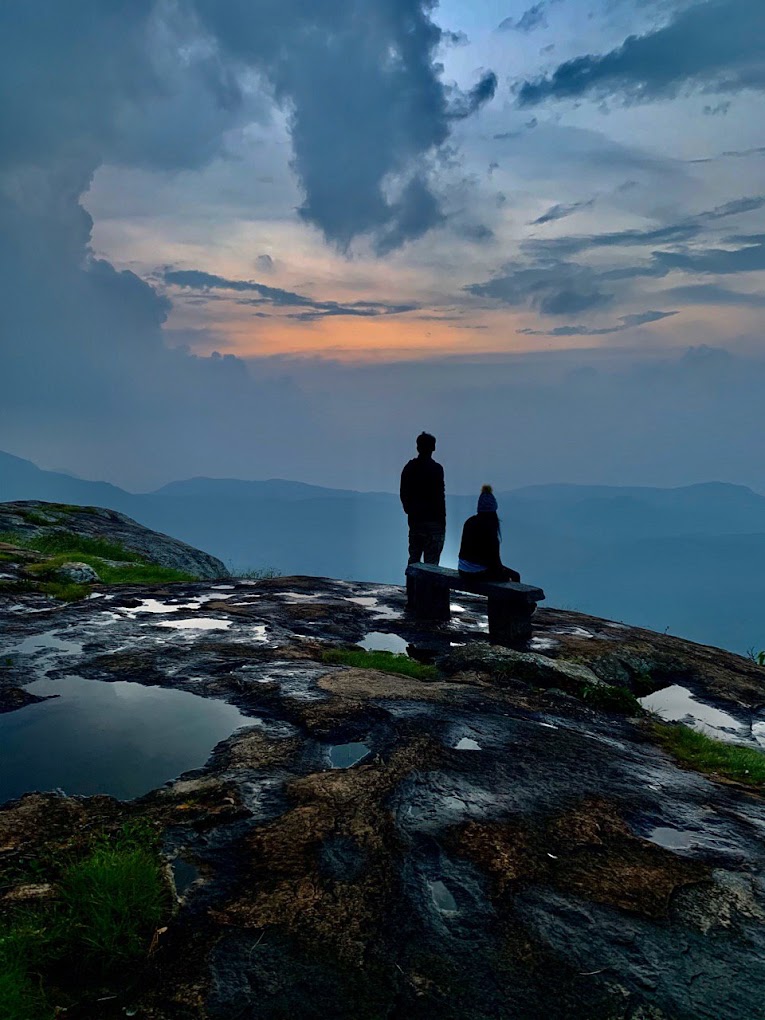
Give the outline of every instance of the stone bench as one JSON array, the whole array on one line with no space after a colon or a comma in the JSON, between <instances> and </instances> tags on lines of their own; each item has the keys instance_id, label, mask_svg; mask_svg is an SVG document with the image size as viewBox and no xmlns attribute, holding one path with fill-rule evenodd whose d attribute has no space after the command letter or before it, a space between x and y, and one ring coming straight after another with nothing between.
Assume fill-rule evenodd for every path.
<instances>
[{"instance_id":1,"label":"stone bench","mask_svg":"<svg viewBox=\"0 0 765 1020\"><path fill-rule=\"evenodd\" d=\"M408 603L416 618L424 620L450 620L450 590L488 596L489 637L493 643L510 646L526 641L532 635L531 618L538 602L545 599L544 591L537 587L522 583L473 580L459 574L456 570L428 564L409 564L406 571Z\"/></svg>"}]
</instances>

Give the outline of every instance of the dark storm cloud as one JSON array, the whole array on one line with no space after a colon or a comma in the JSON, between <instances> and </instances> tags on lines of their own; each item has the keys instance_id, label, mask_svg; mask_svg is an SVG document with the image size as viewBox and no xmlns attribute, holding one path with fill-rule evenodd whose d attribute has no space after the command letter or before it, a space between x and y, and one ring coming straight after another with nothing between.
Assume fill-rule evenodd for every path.
<instances>
[{"instance_id":1,"label":"dark storm cloud","mask_svg":"<svg viewBox=\"0 0 765 1020\"><path fill-rule=\"evenodd\" d=\"M360 0L314 0L309 6L298 0L278 4L268 0L193 0L200 19L232 61L256 68L267 77L277 101L289 109L295 169L306 195L299 215L320 228L327 239L343 250L360 234L372 234L382 252L421 235L442 219L427 178L428 159L448 140L452 122L470 115L493 96L497 78L488 72L467 95L444 87L435 55L444 35L430 17L435 0L385 0L371 5ZM398 181L397 193L389 193L389 181Z\"/></svg>"},{"instance_id":2,"label":"dark storm cloud","mask_svg":"<svg viewBox=\"0 0 765 1020\"><path fill-rule=\"evenodd\" d=\"M633 328L659 321L677 314L676 310L664 312L651 310L646 312L626 315L619 318L619 324L609 327L591 327L584 325L566 325L547 330L538 330L527 328L516 330L520 334L531 336L566 337L583 336L598 336L614 334Z\"/></svg>"},{"instance_id":3,"label":"dark storm cloud","mask_svg":"<svg viewBox=\"0 0 765 1020\"><path fill-rule=\"evenodd\" d=\"M765 90L765 52L762 41L765 36L765 4L760 0L707 0L678 12L667 25L641 36L631 36L619 47L603 55L586 55L564 62L550 75L522 83L517 90L517 103L523 107L534 106L548 99L604 98L611 97L630 102L642 102L673 97L684 91L699 90L706 92L733 93L748 89Z\"/></svg>"},{"instance_id":4,"label":"dark storm cloud","mask_svg":"<svg viewBox=\"0 0 765 1020\"><path fill-rule=\"evenodd\" d=\"M80 203L101 164L172 172L200 168L226 154L227 135L256 122L267 124L277 103L288 113L295 169L304 192L301 215L341 249L363 234L385 252L442 222L429 171L455 123L488 101L496 84L488 74L466 95L445 85L435 56L442 32L431 20L431 0L311 0L230 0L225 4L204 0L76 0L34 0L0 6L0 299L3 312L3 344L0 359L2 434L63 463L69 450L88 450L94 472L110 473L113 464L140 461L140 474L193 473L201 457L216 461L244 448L239 436L256 437L281 424L258 457L271 457L274 471L288 450L305 449L306 465L328 439L297 386L283 379L262 384L242 361L231 356L197 357L190 351L195 337L170 336L186 346L170 350L164 330L169 301L146 282L93 256L91 218ZM375 303L314 302L302 295L262 285L238 292L239 300L277 306L303 317L393 314L411 306ZM205 301L225 296L201 289L196 296ZM264 167L252 165L253 180L263 176Z\"/></svg>"},{"instance_id":5,"label":"dark storm cloud","mask_svg":"<svg viewBox=\"0 0 765 1020\"><path fill-rule=\"evenodd\" d=\"M175 270L165 269L161 276L166 284L180 288L207 292L214 290L257 293L260 298L240 303L255 304L268 304L279 307L304 307L311 310L287 316L307 321L326 316L374 316L396 314L413 310L418 306L410 304L395 304L383 302L361 302L343 303L332 301L319 301L297 293L252 281L233 280L198 270Z\"/></svg>"}]
</instances>

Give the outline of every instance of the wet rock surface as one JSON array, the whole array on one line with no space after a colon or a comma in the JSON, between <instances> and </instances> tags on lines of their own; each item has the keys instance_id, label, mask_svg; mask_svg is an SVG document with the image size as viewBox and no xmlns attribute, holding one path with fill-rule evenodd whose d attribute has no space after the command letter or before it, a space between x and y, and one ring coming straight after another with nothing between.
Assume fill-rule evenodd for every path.
<instances>
[{"instance_id":1,"label":"wet rock surface","mask_svg":"<svg viewBox=\"0 0 765 1020\"><path fill-rule=\"evenodd\" d=\"M95 827L117 826L127 818L146 817L163 827L163 851L175 884L177 907L139 989L109 1017L126 1006L153 1020L293 1017L600 1018L748 1018L762 1015L765 998L765 803L761 793L684 770L657 747L644 720L594 710L577 693L614 682L640 696L676 684L752 729L765 702L765 670L733 654L566 611L540 610L529 648L508 651L487 644L484 600L460 596L449 625L424 625L407 618L402 589L309 578L171 584L164 588L98 586L85 602L45 607L33 596L0 597L0 717L39 710L26 686L45 677L52 688L65 677L169 688L228 702L243 712L245 725L216 746L206 764L133 801L33 792L0 808L0 897L52 896L47 882L16 878L18 861L76 846ZM417 658L438 667L431 679L323 663L322 651L361 643L370 634L398 636Z\"/></svg>"}]
</instances>

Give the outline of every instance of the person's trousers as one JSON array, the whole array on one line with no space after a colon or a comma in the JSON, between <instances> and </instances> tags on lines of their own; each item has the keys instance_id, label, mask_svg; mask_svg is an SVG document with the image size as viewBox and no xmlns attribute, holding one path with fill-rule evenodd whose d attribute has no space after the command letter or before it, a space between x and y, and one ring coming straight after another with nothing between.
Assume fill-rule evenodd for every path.
<instances>
[{"instance_id":1,"label":"person's trousers","mask_svg":"<svg viewBox=\"0 0 765 1020\"><path fill-rule=\"evenodd\" d=\"M409 564L420 562L421 557L425 563L438 565L445 540L445 525L440 522L415 522L409 521Z\"/></svg>"}]
</instances>

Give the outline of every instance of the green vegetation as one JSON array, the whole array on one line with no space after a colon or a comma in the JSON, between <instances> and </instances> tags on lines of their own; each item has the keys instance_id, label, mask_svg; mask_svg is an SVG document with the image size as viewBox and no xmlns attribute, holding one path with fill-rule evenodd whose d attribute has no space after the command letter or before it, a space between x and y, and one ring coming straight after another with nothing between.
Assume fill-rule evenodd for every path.
<instances>
[{"instance_id":1,"label":"green vegetation","mask_svg":"<svg viewBox=\"0 0 765 1020\"><path fill-rule=\"evenodd\" d=\"M64 530L57 529L17 542L22 546L50 556L65 554L70 560L77 556L89 555L104 559L125 562L145 563L145 558L133 551L127 549L120 544L99 538L91 538Z\"/></svg>"},{"instance_id":2,"label":"green vegetation","mask_svg":"<svg viewBox=\"0 0 765 1020\"><path fill-rule=\"evenodd\" d=\"M758 786L765 784L765 754L757 749L720 741L681 724L671 724L653 723L654 732L660 743L682 763L699 771L712 774Z\"/></svg>"},{"instance_id":3,"label":"green vegetation","mask_svg":"<svg viewBox=\"0 0 765 1020\"><path fill-rule=\"evenodd\" d=\"M68 998L67 989L80 1000L89 984L120 983L131 977L127 969L147 955L154 934L169 909L169 899L157 851L157 835L150 826L138 822L124 826L115 836L94 838L85 855L64 865L52 899L45 900L36 908L25 907L8 913L0 926L0 1020L46 1020L53 1017L52 989L59 1007Z\"/></svg>"},{"instance_id":4,"label":"green vegetation","mask_svg":"<svg viewBox=\"0 0 765 1020\"><path fill-rule=\"evenodd\" d=\"M71 602L78 601L86 597L90 592L90 586L83 584L79 584L74 582L58 581L47 581L37 586L37 591L64 602Z\"/></svg>"},{"instance_id":5,"label":"green vegetation","mask_svg":"<svg viewBox=\"0 0 765 1020\"><path fill-rule=\"evenodd\" d=\"M277 578L282 576L282 572L274 567L264 567L262 568L253 568L241 571L231 571L235 578L257 580L265 580Z\"/></svg>"},{"instance_id":6,"label":"green vegetation","mask_svg":"<svg viewBox=\"0 0 765 1020\"><path fill-rule=\"evenodd\" d=\"M92 567L102 582L108 584L131 583L165 583L197 580L194 575L181 571L145 562L129 562L116 565L105 561L97 556L77 551L73 553L63 553L41 563L31 565L26 568L29 572L41 577L54 578L60 568L69 562L82 562Z\"/></svg>"},{"instance_id":7,"label":"green vegetation","mask_svg":"<svg viewBox=\"0 0 765 1020\"><path fill-rule=\"evenodd\" d=\"M606 711L628 715L642 715L643 709L635 696L629 689L619 686L605 686L585 685L580 692L581 699L591 707Z\"/></svg>"},{"instance_id":8,"label":"green vegetation","mask_svg":"<svg viewBox=\"0 0 765 1020\"><path fill-rule=\"evenodd\" d=\"M333 664L342 664L364 669L373 669L388 673L410 677L417 679L435 679L439 674L434 666L422 664L404 654L398 654L387 651L368 651L361 649L334 649L322 652L322 661Z\"/></svg>"},{"instance_id":9,"label":"green vegetation","mask_svg":"<svg viewBox=\"0 0 765 1020\"><path fill-rule=\"evenodd\" d=\"M0 586L0 590L16 592L27 591L41 592L63 601L75 601L85 597L90 590L87 585L74 583L60 578L59 571L66 563L75 562L85 563L93 568L101 581L106 584L159 584L197 580L195 575L149 562L143 556L116 543L99 538L91 538L60 529L56 529L39 535L28 537L15 533L1 533L0 539L24 549L35 551L47 557L44 561L25 565L25 570L39 583L23 581L9 582ZM13 553L0 553L3 560L13 561Z\"/></svg>"}]
</instances>

